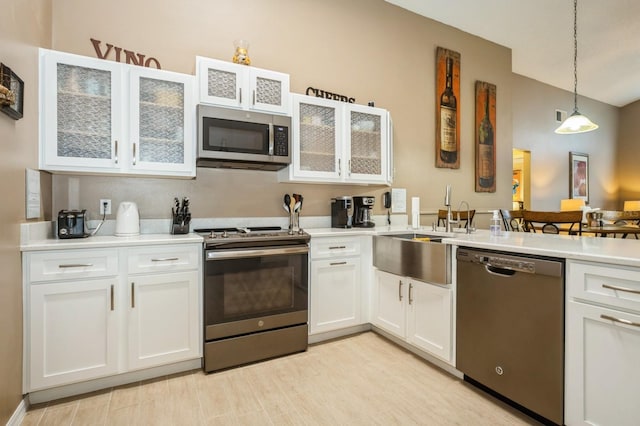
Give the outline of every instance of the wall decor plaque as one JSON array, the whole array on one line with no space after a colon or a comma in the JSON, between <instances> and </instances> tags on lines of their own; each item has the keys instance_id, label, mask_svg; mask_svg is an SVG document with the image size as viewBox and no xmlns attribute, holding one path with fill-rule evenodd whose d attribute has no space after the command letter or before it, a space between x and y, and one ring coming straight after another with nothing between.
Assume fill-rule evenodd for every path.
<instances>
[{"instance_id":1,"label":"wall decor plaque","mask_svg":"<svg viewBox=\"0 0 640 426\"><path fill-rule=\"evenodd\" d=\"M435 146L436 150L436 167L459 169L460 163L460 54L438 46L436 53L436 138Z\"/></svg>"},{"instance_id":2,"label":"wall decor plaque","mask_svg":"<svg viewBox=\"0 0 640 426\"><path fill-rule=\"evenodd\" d=\"M480 81L476 81L475 88L475 192L496 192L496 107L496 86L490 83Z\"/></svg>"}]
</instances>

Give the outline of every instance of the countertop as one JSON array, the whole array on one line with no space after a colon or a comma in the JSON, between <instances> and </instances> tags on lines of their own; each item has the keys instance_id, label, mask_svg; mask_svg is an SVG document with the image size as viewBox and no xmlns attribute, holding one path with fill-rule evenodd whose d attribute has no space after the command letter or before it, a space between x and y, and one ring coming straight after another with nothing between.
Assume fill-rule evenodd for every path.
<instances>
[{"instance_id":1,"label":"countertop","mask_svg":"<svg viewBox=\"0 0 640 426\"><path fill-rule=\"evenodd\" d=\"M435 231L425 227L415 230L406 226L393 226L389 227L338 229L327 228L305 229L312 237L329 237L407 233L415 232L420 234L435 235L443 237L443 243L460 246L526 254L621 265L625 266L640 267L640 241L632 237L627 239L561 235L518 232L501 232L501 236L491 236L488 230L478 230L470 234L460 232L448 233L441 231Z\"/></svg>"},{"instance_id":2,"label":"countertop","mask_svg":"<svg viewBox=\"0 0 640 426\"><path fill-rule=\"evenodd\" d=\"M174 235L168 234L142 234L138 236L125 237L107 236L93 236L88 238L70 239L56 239L50 238L31 240L21 245L21 252L49 250L97 248L120 247L148 245L184 244L189 243L203 243L203 238L199 235L194 233L179 235Z\"/></svg>"}]
</instances>

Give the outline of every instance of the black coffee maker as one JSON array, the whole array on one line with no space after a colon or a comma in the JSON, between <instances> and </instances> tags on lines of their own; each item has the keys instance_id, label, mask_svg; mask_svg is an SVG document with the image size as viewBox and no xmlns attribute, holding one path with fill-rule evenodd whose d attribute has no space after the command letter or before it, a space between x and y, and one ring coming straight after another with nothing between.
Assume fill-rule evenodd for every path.
<instances>
[{"instance_id":1,"label":"black coffee maker","mask_svg":"<svg viewBox=\"0 0 640 426\"><path fill-rule=\"evenodd\" d=\"M375 226L374 222L371 215L372 210L375 203L375 197L371 196L353 196L354 208L354 226L357 227L370 228Z\"/></svg>"},{"instance_id":2,"label":"black coffee maker","mask_svg":"<svg viewBox=\"0 0 640 426\"><path fill-rule=\"evenodd\" d=\"M86 216L86 210L62 210L58 213L57 224L57 236L62 239L73 238L84 238L89 236L89 234L85 232Z\"/></svg>"},{"instance_id":3,"label":"black coffee maker","mask_svg":"<svg viewBox=\"0 0 640 426\"><path fill-rule=\"evenodd\" d=\"M342 196L342 197L331 198L331 226L334 228L352 228L353 208L353 199L349 196Z\"/></svg>"}]
</instances>

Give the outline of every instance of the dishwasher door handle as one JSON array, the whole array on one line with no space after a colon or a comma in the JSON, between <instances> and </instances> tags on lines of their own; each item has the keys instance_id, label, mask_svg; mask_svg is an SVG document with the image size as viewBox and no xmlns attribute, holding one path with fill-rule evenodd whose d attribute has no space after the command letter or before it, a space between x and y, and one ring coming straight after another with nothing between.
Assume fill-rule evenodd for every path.
<instances>
[{"instance_id":1,"label":"dishwasher door handle","mask_svg":"<svg viewBox=\"0 0 640 426\"><path fill-rule=\"evenodd\" d=\"M515 275L516 271L509 269L500 268L492 266L489 264L485 264L485 269L489 274L501 276L506 277L510 277Z\"/></svg>"}]
</instances>

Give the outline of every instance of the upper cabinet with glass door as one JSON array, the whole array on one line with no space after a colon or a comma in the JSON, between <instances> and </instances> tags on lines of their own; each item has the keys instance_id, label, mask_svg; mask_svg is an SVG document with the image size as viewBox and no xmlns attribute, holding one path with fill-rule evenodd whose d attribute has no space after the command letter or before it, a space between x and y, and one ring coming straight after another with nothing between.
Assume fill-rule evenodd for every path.
<instances>
[{"instance_id":1,"label":"upper cabinet with glass door","mask_svg":"<svg viewBox=\"0 0 640 426\"><path fill-rule=\"evenodd\" d=\"M210 58L198 57L196 59L196 78L198 82L199 103L210 104L289 115L289 75L282 73Z\"/></svg>"},{"instance_id":2,"label":"upper cabinet with glass door","mask_svg":"<svg viewBox=\"0 0 640 426\"><path fill-rule=\"evenodd\" d=\"M293 119L292 124L294 131L292 146L292 164L278 173L280 180L287 181L325 183L373 184L390 184L392 139L389 125L390 119L387 110L296 94L292 96Z\"/></svg>"},{"instance_id":3,"label":"upper cabinet with glass door","mask_svg":"<svg viewBox=\"0 0 640 426\"><path fill-rule=\"evenodd\" d=\"M195 139L194 135L195 109L192 76L123 64L115 62L41 49L40 54L40 168L48 171L107 174L137 174L185 177L195 177Z\"/></svg>"}]
</instances>

